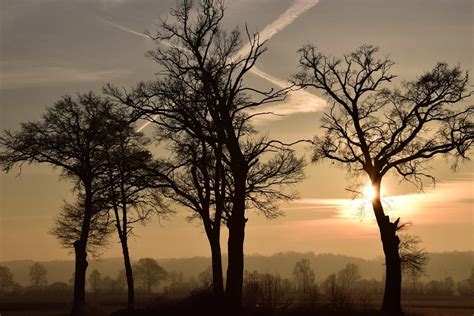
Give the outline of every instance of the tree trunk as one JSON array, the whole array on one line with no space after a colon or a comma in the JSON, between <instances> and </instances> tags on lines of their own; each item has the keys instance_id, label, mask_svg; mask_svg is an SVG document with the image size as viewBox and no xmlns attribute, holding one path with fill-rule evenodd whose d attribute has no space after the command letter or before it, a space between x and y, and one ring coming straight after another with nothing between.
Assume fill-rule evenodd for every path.
<instances>
[{"instance_id":1,"label":"tree trunk","mask_svg":"<svg viewBox=\"0 0 474 316\"><path fill-rule=\"evenodd\" d=\"M74 285L73 304L71 312L71 316L79 316L83 314L82 311L85 304L85 286L86 272L88 264L87 259L86 245L85 245L79 240L74 242L75 258L75 264Z\"/></svg>"},{"instance_id":2,"label":"tree trunk","mask_svg":"<svg viewBox=\"0 0 474 316\"><path fill-rule=\"evenodd\" d=\"M215 233L209 240L211 247L212 271L213 282L212 291L213 295L218 296L222 296L224 293L223 280L222 261L220 243L220 236L216 236Z\"/></svg>"},{"instance_id":3,"label":"tree trunk","mask_svg":"<svg viewBox=\"0 0 474 316\"><path fill-rule=\"evenodd\" d=\"M122 248L125 270L127 283L128 297L128 309L134 309L134 283L132 267L128 248L128 242L126 236L124 239L122 236L121 241Z\"/></svg>"},{"instance_id":4,"label":"tree trunk","mask_svg":"<svg viewBox=\"0 0 474 316\"><path fill-rule=\"evenodd\" d=\"M373 184L376 191L376 196L372 202L377 222L379 229L385 257L386 273L384 295L381 310L382 315L399 316L403 315L401 304L401 284L402 280L401 271L401 262L399 252L399 246L400 242L399 238L396 234L399 219L392 223L389 218L384 212L380 197L380 183Z\"/></svg>"},{"instance_id":5,"label":"tree trunk","mask_svg":"<svg viewBox=\"0 0 474 316\"><path fill-rule=\"evenodd\" d=\"M78 316L83 314L83 310L85 303L85 293L86 273L88 265L87 258L87 245L90 229L90 224L92 216L92 188L91 181L89 181L84 183L85 196L84 211L84 216L81 231L80 239L74 242L75 258L74 290L73 297L73 303L71 313L72 316Z\"/></svg>"},{"instance_id":6,"label":"tree trunk","mask_svg":"<svg viewBox=\"0 0 474 316\"><path fill-rule=\"evenodd\" d=\"M228 246L228 265L226 285L226 293L229 310L228 312L232 315L239 315L241 310L242 304L241 300L242 298L243 273L244 265L244 255L243 251L245 232L245 224L246 220L242 214L233 213L228 222L229 233ZM234 206L233 211L236 210Z\"/></svg>"}]
</instances>

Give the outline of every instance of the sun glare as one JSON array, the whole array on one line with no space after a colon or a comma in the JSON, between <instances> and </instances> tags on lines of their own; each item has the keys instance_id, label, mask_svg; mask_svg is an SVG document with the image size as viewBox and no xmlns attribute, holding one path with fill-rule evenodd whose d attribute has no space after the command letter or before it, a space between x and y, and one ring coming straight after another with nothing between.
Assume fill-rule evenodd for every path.
<instances>
[{"instance_id":1,"label":"sun glare","mask_svg":"<svg viewBox=\"0 0 474 316\"><path fill-rule=\"evenodd\" d=\"M362 193L363 194L363 198L371 201L375 199L376 197L376 192L373 186L369 184L369 185L364 186Z\"/></svg>"}]
</instances>

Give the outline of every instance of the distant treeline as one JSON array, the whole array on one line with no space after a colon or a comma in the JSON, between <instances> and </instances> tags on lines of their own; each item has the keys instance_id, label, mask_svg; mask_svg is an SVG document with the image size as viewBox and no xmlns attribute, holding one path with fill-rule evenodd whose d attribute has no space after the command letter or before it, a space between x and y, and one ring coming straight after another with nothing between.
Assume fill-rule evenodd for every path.
<instances>
[{"instance_id":1,"label":"distant treeline","mask_svg":"<svg viewBox=\"0 0 474 316\"><path fill-rule=\"evenodd\" d=\"M292 252L282 252L270 256L256 255L246 256L246 264L245 269L249 271L257 271L261 273L277 273L283 278L290 278L296 261L307 258L318 277L323 278L338 271L350 263L356 264L359 268L362 278L381 280L383 276L383 259L368 260L360 258L331 254L315 254L311 252L304 253ZM444 252L442 253L428 253L429 260L426 266L426 274L420 277L420 281L435 280L442 280L447 277L453 278L454 283L467 279L474 263L474 252ZM167 271L174 271L181 274L186 278L195 277L209 266L211 262L209 257L193 257L189 258L179 258L157 259L158 263ZM73 261L63 260L40 262L48 271L48 279L51 283L58 282L68 282L73 272ZM0 265L8 267L14 275L15 282L26 287L29 283L29 270L34 262L29 260L1 262ZM108 275L114 277L122 270L122 258L108 258L106 259L90 260L90 271L96 269L104 276ZM223 260L224 269L228 264L224 255Z\"/></svg>"},{"instance_id":2,"label":"distant treeline","mask_svg":"<svg viewBox=\"0 0 474 316\"><path fill-rule=\"evenodd\" d=\"M308 259L312 268L319 279L323 278L344 268L349 262L357 265L362 278L380 280L383 276L383 260L374 259L370 260L334 254L315 254L311 252L304 253L292 252L281 252L271 256L253 255L246 256L246 270L264 273L278 274L283 278L291 278L295 263L304 258ZM451 277L454 284L467 279L474 263L474 252L455 252L429 253L425 276L421 275L418 281L425 282L432 280L444 280ZM159 259L158 263L166 271L177 274L188 280L196 277L210 265L210 257L193 257L188 258ZM54 260L40 263L48 271L47 276L50 285L57 283L69 284L73 271L73 261L63 260L65 261ZM90 271L97 270L105 279L105 284L110 279L117 279L122 271L122 263L121 258L109 258L90 261ZM2 262L0 265L7 268L12 272L15 283L22 287L27 287L30 283L30 270L34 263L32 260ZM405 283L412 285L412 281L407 279ZM227 266L225 258L222 265ZM416 291L421 291L418 286Z\"/></svg>"},{"instance_id":3,"label":"distant treeline","mask_svg":"<svg viewBox=\"0 0 474 316\"><path fill-rule=\"evenodd\" d=\"M370 310L380 302L384 289L384 280L362 278L358 264L347 263L342 269L323 277L314 270L309 258L302 258L293 265L291 276L283 277L278 273L262 272L245 270L243 288L243 305L247 308L277 311L292 308L314 309L323 304L334 310L346 311L356 309ZM142 258L132 266L136 277L136 290L138 297L150 298L159 296L173 301L212 292L212 274L211 265L196 275L185 277L183 272L167 271L152 258ZM26 287L16 283L12 273L8 267L0 265L0 297L19 296L31 297L31 295L48 297L53 296L72 296L74 275L66 282L58 282L48 283L48 270L40 263L33 263L29 270L29 282ZM474 266L465 280L455 282L451 276L440 280L420 281L419 275L406 277L402 286L402 295L433 296L450 296L455 295L474 296ZM96 269L90 269L87 280L87 294L99 300L112 295L125 295L127 290L125 271L121 270L115 275L103 274Z\"/></svg>"}]
</instances>

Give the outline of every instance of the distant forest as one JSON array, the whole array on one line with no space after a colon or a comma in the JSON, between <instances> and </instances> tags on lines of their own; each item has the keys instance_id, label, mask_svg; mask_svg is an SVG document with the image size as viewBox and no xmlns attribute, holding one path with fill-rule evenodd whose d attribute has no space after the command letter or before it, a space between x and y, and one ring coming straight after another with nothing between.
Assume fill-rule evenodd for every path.
<instances>
[{"instance_id":1,"label":"distant forest","mask_svg":"<svg viewBox=\"0 0 474 316\"><path fill-rule=\"evenodd\" d=\"M349 263L356 264L359 268L360 278L382 280L384 271L383 258L369 260L365 259L334 254L315 254L311 252L302 253L296 252L282 252L270 256L256 255L249 255L245 257L246 271L257 271L261 273L279 274L283 278L291 278L296 261L303 259L308 259L317 279L321 280L329 275L342 269ZM427 253L428 261L425 274L420 277L421 281L434 280L441 280L447 277L451 277L455 283L468 278L474 265L474 252L455 252ZM155 259L168 273L182 273L184 278L196 277L208 268L211 263L210 257L193 257L189 258L175 258ZM74 263L71 259L40 262L46 268L48 283L61 282L68 282L74 270ZM0 266L4 266L12 270L14 281L23 286L28 286L30 282L29 271L34 262L29 260L19 260L15 261L0 262ZM116 277L122 268L122 258L105 258L90 261L89 271L97 270L104 276ZM223 266L227 267L227 261L224 255Z\"/></svg>"}]
</instances>

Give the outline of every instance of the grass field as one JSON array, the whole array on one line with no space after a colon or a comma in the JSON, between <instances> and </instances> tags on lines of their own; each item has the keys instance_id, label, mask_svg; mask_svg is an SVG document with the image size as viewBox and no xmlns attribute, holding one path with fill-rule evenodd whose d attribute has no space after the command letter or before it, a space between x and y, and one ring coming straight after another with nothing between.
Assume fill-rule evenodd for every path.
<instances>
[{"instance_id":1,"label":"grass field","mask_svg":"<svg viewBox=\"0 0 474 316\"><path fill-rule=\"evenodd\" d=\"M474 316L474 297L451 296L443 297L425 297L410 297L403 299L402 304L405 312L407 316ZM60 296L58 297L0 297L0 316L53 316L68 315L71 297L65 296ZM88 297L88 307L91 316L96 316L109 315L113 312L125 308L125 302L124 297L111 296L96 298ZM245 315L357 315L377 315L373 311L364 313L351 311L345 312L330 312L326 309L322 308L310 313L307 312L303 313L292 311L291 308L286 312L250 312ZM157 310L156 315L167 315L166 313L158 312L161 304L153 300L139 298L136 305L138 309L146 309L152 306L154 310ZM156 313L150 312L142 315L152 315Z\"/></svg>"}]
</instances>

